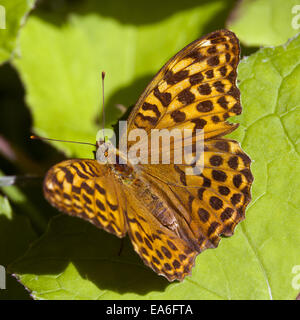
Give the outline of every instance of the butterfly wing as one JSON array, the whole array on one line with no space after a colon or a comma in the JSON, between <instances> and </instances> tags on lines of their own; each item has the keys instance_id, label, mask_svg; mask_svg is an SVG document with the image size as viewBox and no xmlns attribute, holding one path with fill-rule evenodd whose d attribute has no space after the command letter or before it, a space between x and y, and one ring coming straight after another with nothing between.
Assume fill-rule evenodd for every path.
<instances>
[{"instance_id":1,"label":"butterfly wing","mask_svg":"<svg viewBox=\"0 0 300 320\"><path fill-rule=\"evenodd\" d=\"M250 188L253 181L253 177L250 168L251 160L242 150L236 141L218 138L205 141L204 167L200 174L196 171L194 175L186 174L186 169L195 170L194 166L174 164L166 165L162 164L154 165L143 165L142 175L145 180L152 181L153 184L160 184L166 195L172 202L176 202L176 208L181 204L180 210L176 212L176 218L183 216L202 251L207 248L216 247L220 239L220 235L231 236L237 224L245 218L245 210L251 198Z\"/></svg>"},{"instance_id":2,"label":"butterfly wing","mask_svg":"<svg viewBox=\"0 0 300 320\"><path fill-rule=\"evenodd\" d=\"M67 160L57 164L50 169L45 177L43 186L45 198L57 209L70 215L80 217L117 236L122 237L126 234L127 228L124 212L125 208L124 197L115 177L105 165L100 165L97 161L93 160L77 159L79 160Z\"/></svg>"},{"instance_id":3,"label":"butterfly wing","mask_svg":"<svg viewBox=\"0 0 300 320\"><path fill-rule=\"evenodd\" d=\"M240 96L239 91L236 86L236 70L239 60L239 43L235 34L227 30L221 30L211 33L193 42L182 50L167 62L157 74L141 96L131 114L128 120L128 131L139 127L146 130L166 128L204 129L205 139L222 136L234 130L239 125L227 123L227 118L241 113Z\"/></svg>"}]
</instances>

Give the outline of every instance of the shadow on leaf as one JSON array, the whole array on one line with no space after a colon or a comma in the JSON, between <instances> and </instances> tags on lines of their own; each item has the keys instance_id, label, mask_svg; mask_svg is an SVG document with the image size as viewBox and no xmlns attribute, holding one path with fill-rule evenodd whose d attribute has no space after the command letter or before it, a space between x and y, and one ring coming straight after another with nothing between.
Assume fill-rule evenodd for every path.
<instances>
[{"instance_id":1,"label":"shadow on leaf","mask_svg":"<svg viewBox=\"0 0 300 320\"><path fill-rule=\"evenodd\" d=\"M37 241L32 246L22 258L10 265L9 271L20 276L27 274L34 274L36 277L46 275L59 275L63 274L69 264L73 264L80 275L81 279L74 282L73 286L74 294L80 294L83 279L88 280L95 284L102 292L107 290L116 292L120 294L127 293L134 293L142 295L146 294L152 291L163 291L169 283L166 279L156 274L149 268L145 266L134 250L127 236L120 256L119 252L121 244L121 240L114 236L107 233L80 219L63 215L56 217L52 220L46 233ZM47 290L47 288L42 288L43 285L42 278L39 285L42 290Z\"/></svg>"},{"instance_id":2,"label":"shadow on leaf","mask_svg":"<svg viewBox=\"0 0 300 320\"><path fill-rule=\"evenodd\" d=\"M65 1L57 0L51 1L43 1L39 4L38 9L39 15L49 22L55 24L63 24L70 14L86 15L89 14L98 14L103 17L112 18L125 25L145 25L159 22L168 18L176 13L211 4L212 3L219 3L219 0L200 0L196 1L192 0L181 1L167 0L162 3L160 0L153 0L150 2L145 2L137 0L128 0L126 1L118 0L102 2L94 0L83 1L75 0L69 0ZM210 25L212 24L214 29L216 24L224 25L226 16L223 12L221 17L215 17L219 19L213 19ZM226 2L226 12L232 9L235 1L231 0Z\"/></svg>"}]
</instances>

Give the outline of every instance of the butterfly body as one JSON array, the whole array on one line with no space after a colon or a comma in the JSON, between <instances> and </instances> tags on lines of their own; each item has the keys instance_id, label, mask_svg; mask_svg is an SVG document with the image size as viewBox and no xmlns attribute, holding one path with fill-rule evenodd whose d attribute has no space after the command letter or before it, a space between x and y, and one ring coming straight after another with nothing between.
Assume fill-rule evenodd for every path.
<instances>
[{"instance_id":1,"label":"butterfly body","mask_svg":"<svg viewBox=\"0 0 300 320\"><path fill-rule=\"evenodd\" d=\"M122 162L126 158L120 149L114 148L112 153L117 159L116 163L109 163L107 159L109 146L99 142L95 160L82 159L66 160L52 167L48 172L44 181L44 193L47 200L62 212L85 219L99 227L119 237L123 237L128 233L134 248L146 265L170 281L183 280L185 276L190 274L197 255L205 249L217 247L222 235L231 237L237 224L245 218L245 210L251 199L250 189L253 179L250 169L251 160L243 151L237 141L222 138L233 130L239 125L226 122L227 118L241 113L239 90L236 86L236 71L239 59L239 43L235 35L227 30L220 30L211 33L191 43L168 61L149 84L135 106L128 119L128 132L120 137L120 145L127 141L128 151L135 143L128 138L132 129L142 129L149 138L154 129L176 129L182 132L189 128L193 133L186 141L194 155L198 137L197 130L202 130L203 151L196 162L190 162L185 159L179 164L171 156L169 164L158 163L153 164L149 155L145 157L149 162L144 163ZM157 152L160 160L165 153L160 146ZM199 169L197 165L199 158L203 162ZM193 174L187 173L188 168Z\"/></svg>"},{"instance_id":2,"label":"butterfly body","mask_svg":"<svg viewBox=\"0 0 300 320\"><path fill-rule=\"evenodd\" d=\"M141 199L138 201L142 201L141 206L142 206L156 218L162 226L164 226L174 231L178 226L177 219L176 221L174 209L168 201L163 196L160 190L155 188L145 180L136 179L134 183L128 189L127 198L131 194L135 195L136 199Z\"/></svg>"},{"instance_id":3,"label":"butterfly body","mask_svg":"<svg viewBox=\"0 0 300 320\"><path fill-rule=\"evenodd\" d=\"M125 164L115 164L110 167L109 167L113 174L119 179L121 183L126 184L130 184L134 181L135 177L133 168Z\"/></svg>"}]
</instances>

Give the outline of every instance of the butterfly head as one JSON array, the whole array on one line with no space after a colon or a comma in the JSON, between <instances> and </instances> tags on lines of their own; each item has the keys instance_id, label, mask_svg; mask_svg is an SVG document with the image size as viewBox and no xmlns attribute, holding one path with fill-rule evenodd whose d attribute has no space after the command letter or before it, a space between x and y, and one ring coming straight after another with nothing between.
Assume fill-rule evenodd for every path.
<instances>
[{"instance_id":1,"label":"butterfly head","mask_svg":"<svg viewBox=\"0 0 300 320\"><path fill-rule=\"evenodd\" d=\"M100 140L96 142L96 150L94 153L95 157L95 161L96 160L102 164L111 163L115 163L113 162L116 156L116 149L114 145L108 140L106 141Z\"/></svg>"}]
</instances>

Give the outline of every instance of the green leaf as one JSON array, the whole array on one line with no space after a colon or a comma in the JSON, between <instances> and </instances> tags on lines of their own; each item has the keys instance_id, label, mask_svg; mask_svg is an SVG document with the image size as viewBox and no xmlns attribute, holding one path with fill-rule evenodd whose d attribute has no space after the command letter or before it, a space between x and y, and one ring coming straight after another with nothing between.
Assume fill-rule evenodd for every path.
<instances>
[{"instance_id":1,"label":"green leaf","mask_svg":"<svg viewBox=\"0 0 300 320\"><path fill-rule=\"evenodd\" d=\"M163 7L160 0L154 0L149 4L138 0L124 1L120 0L103 2L89 0L68 7L66 12L60 16L56 12L42 11L37 16L30 16L21 36L21 57L15 57L13 62L20 74L26 89L26 100L31 109L34 121L33 128L38 135L60 139L95 142L97 132L101 127L99 120L101 108L101 71L106 70L105 91L107 126L115 123L121 114L115 104L121 104L129 107L135 103L142 91L153 76L170 57L191 41L208 32L223 26L226 14L234 1L215 1L198 3L193 0L185 1L165 1ZM56 142L55 146L64 151L70 156L91 158L91 148L80 145Z\"/></svg>"},{"instance_id":2,"label":"green leaf","mask_svg":"<svg viewBox=\"0 0 300 320\"><path fill-rule=\"evenodd\" d=\"M18 48L17 42L19 33L25 22L26 17L34 6L36 0L0 0L0 64L10 60L13 54Z\"/></svg>"},{"instance_id":3,"label":"green leaf","mask_svg":"<svg viewBox=\"0 0 300 320\"><path fill-rule=\"evenodd\" d=\"M25 256L11 265L10 269L17 274L21 282L32 291L32 295L37 299L207 299L295 299L298 293L291 283L295 275L292 271L294 266L299 264L299 254L300 240L299 234L300 222L299 208L300 204L299 190L300 184L299 148L300 68L299 62L300 50L300 36L277 48L264 48L242 61L239 67L239 86L242 94L243 114L235 119L242 124L230 137L242 139L242 147L253 159L252 169L255 178L252 193L253 199L246 213L246 219L237 228L233 237L223 239L217 249L207 250L199 255L191 277L187 277L182 283L170 283L147 268L134 252L130 243L126 240L123 251L119 257L120 240L79 219L66 216L59 216L53 219L46 234L32 246Z\"/></svg>"},{"instance_id":4,"label":"green leaf","mask_svg":"<svg viewBox=\"0 0 300 320\"><path fill-rule=\"evenodd\" d=\"M298 0L255 0L243 0L238 3L236 8L232 13L227 23L227 27L236 33L242 43L249 46L273 46L283 44L291 37L300 32L300 4Z\"/></svg>"},{"instance_id":5,"label":"green leaf","mask_svg":"<svg viewBox=\"0 0 300 320\"><path fill-rule=\"evenodd\" d=\"M165 281L152 272L149 268L145 267L139 257L135 254L127 238L121 256L117 255L121 247L121 240L116 237L96 228L92 225L79 219L61 215L53 219L46 234L37 242L31 248L23 258L11 265L10 269L17 273L19 278L32 292L32 297L40 299L82 299L117 298L121 296L125 299L132 298L138 298L140 294L146 294L150 291L166 286Z\"/></svg>"},{"instance_id":6,"label":"green leaf","mask_svg":"<svg viewBox=\"0 0 300 320\"><path fill-rule=\"evenodd\" d=\"M1 237L0 244L0 264L6 268L12 261L24 254L31 242L36 239L36 235L32 229L27 218L14 214L7 198L0 195L0 233ZM8 274L6 276L6 290L0 290L0 299L28 299L29 295L19 283Z\"/></svg>"}]
</instances>

